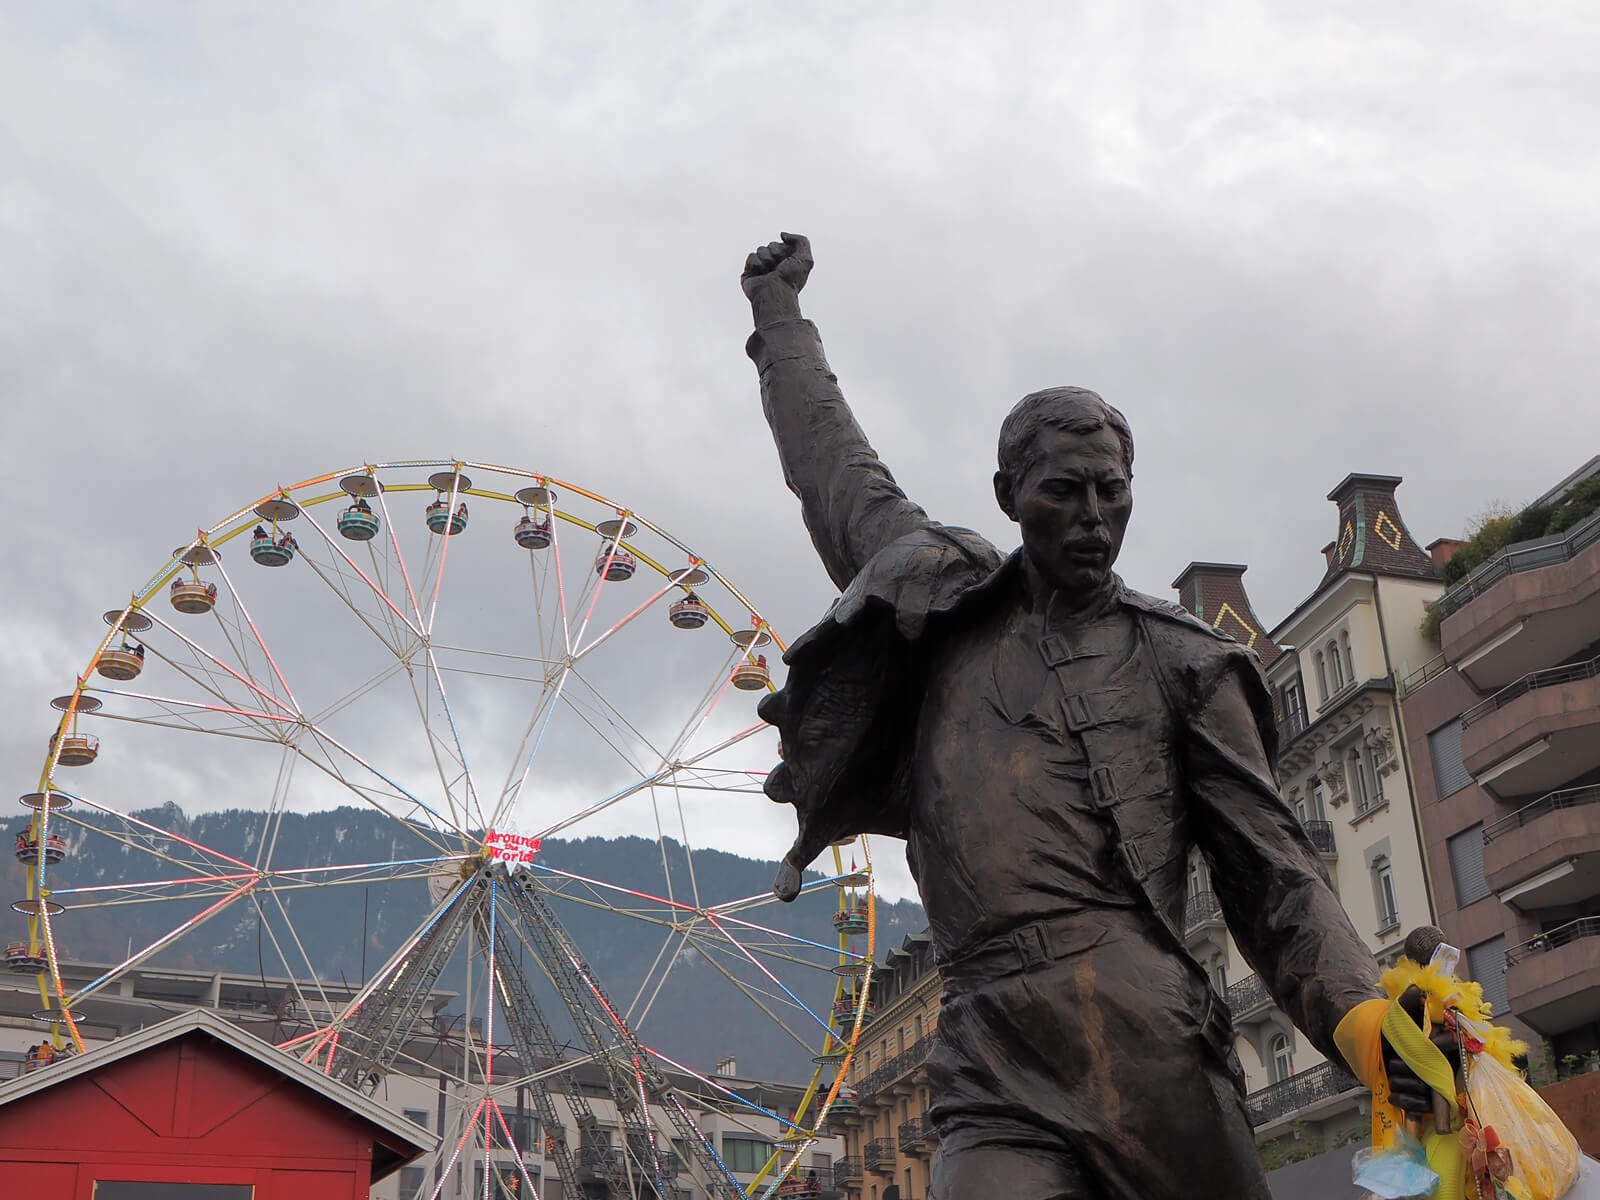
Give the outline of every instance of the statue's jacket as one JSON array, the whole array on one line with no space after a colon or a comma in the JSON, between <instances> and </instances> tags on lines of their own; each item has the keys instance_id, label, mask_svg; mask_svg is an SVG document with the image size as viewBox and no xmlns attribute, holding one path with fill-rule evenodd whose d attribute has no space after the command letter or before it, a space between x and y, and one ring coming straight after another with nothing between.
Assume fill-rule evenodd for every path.
<instances>
[{"instance_id":1,"label":"statue's jacket","mask_svg":"<svg viewBox=\"0 0 1600 1200\"><path fill-rule=\"evenodd\" d=\"M1136 624L1149 679L1084 692L1073 688L1070 645L1045 638L1040 650L1064 686L1063 723L1084 747L1093 804L1108 820L1122 867L1168 935L1174 952L1189 958L1183 934L1189 852L1198 846L1207 861L1215 894L1235 942L1280 1006L1325 1056L1338 1061L1332 1030L1347 1009L1375 994L1375 958L1349 923L1307 833L1282 799L1275 780L1276 725L1264 676L1255 654L1177 606L1126 589L1117 581L1116 601ZM935 523L901 493L845 407L809 321L758 330L748 348L761 371L763 398L790 487L800 498L813 541L843 591L822 621L789 646L785 687L762 700L760 715L779 730L782 760L766 779L767 795L796 808L800 831L785 861L791 880L831 843L863 832L907 838L916 808L911 768L928 666L939 638L1010 594L1018 562L972 531ZM1231 1061L1231 1027L1219 1000L1206 1020L1208 1036Z\"/></svg>"}]
</instances>

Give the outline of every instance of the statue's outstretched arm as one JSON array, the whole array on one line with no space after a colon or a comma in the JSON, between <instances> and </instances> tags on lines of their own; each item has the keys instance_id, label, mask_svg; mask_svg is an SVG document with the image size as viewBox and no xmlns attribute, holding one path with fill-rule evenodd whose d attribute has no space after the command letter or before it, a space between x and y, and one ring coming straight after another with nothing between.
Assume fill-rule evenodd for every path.
<instances>
[{"instance_id":1,"label":"statue's outstretched arm","mask_svg":"<svg viewBox=\"0 0 1600 1200\"><path fill-rule=\"evenodd\" d=\"M781 239L760 248L747 257L741 284L752 305L756 329L746 347L759 372L764 412L774 437L787 485L801 501L804 519L817 551L834 583L843 590L871 557L899 537L930 522L923 510L904 495L856 422L827 364L816 328L802 317L797 297L814 265L808 240L798 235L782 234Z\"/></svg>"}]
</instances>

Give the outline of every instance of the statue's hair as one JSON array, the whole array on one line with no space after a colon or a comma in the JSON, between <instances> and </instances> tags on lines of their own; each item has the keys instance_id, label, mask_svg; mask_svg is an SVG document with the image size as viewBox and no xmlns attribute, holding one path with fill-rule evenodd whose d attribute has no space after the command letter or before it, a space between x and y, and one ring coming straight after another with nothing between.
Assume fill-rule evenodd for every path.
<instances>
[{"instance_id":1,"label":"statue's hair","mask_svg":"<svg viewBox=\"0 0 1600 1200\"><path fill-rule=\"evenodd\" d=\"M1131 480L1134 450L1132 430L1125 417L1093 391L1075 387L1057 387L1031 393L1018 402L1004 420L999 434L998 463L1000 470L1015 482L1020 480L1032 463L1037 440L1043 430L1053 428L1080 435L1087 435L1109 427L1121 443L1124 468Z\"/></svg>"}]
</instances>

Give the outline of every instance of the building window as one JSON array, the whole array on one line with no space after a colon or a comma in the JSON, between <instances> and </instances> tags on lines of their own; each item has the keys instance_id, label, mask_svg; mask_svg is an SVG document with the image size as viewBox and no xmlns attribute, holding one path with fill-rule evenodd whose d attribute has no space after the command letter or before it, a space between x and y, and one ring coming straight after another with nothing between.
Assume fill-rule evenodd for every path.
<instances>
[{"instance_id":1,"label":"building window","mask_svg":"<svg viewBox=\"0 0 1600 1200\"><path fill-rule=\"evenodd\" d=\"M908 1167L904 1169L904 1188L901 1194L903 1200L913 1200L912 1183L912 1169Z\"/></svg>"},{"instance_id":2,"label":"building window","mask_svg":"<svg viewBox=\"0 0 1600 1200\"><path fill-rule=\"evenodd\" d=\"M1483 850L1483 826L1480 822L1447 839L1447 848L1457 905L1463 907L1490 894L1484 871Z\"/></svg>"},{"instance_id":3,"label":"building window","mask_svg":"<svg viewBox=\"0 0 1600 1200\"><path fill-rule=\"evenodd\" d=\"M1436 795L1442 799L1470 785L1474 781L1463 763L1461 743L1461 723L1459 717L1429 734L1429 751L1434 772Z\"/></svg>"},{"instance_id":4,"label":"building window","mask_svg":"<svg viewBox=\"0 0 1600 1200\"><path fill-rule=\"evenodd\" d=\"M1374 892L1379 924L1378 933L1387 932L1399 926L1398 908L1390 864L1386 857L1381 856L1373 860L1372 868Z\"/></svg>"},{"instance_id":5,"label":"building window","mask_svg":"<svg viewBox=\"0 0 1600 1200\"><path fill-rule=\"evenodd\" d=\"M1279 692L1279 705L1287 736L1293 736L1305 728L1306 722L1306 713L1303 696L1299 680L1282 686Z\"/></svg>"},{"instance_id":6,"label":"building window","mask_svg":"<svg viewBox=\"0 0 1600 1200\"><path fill-rule=\"evenodd\" d=\"M1344 674L1347 681L1353 682L1356 678L1350 639L1348 631L1341 631L1340 638L1340 646L1344 659Z\"/></svg>"},{"instance_id":7,"label":"building window","mask_svg":"<svg viewBox=\"0 0 1600 1200\"><path fill-rule=\"evenodd\" d=\"M1384 799L1380 761L1377 748L1370 746L1366 746L1363 758L1363 764L1368 776L1374 803L1381 803Z\"/></svg>"},{"instance_id":8,"label":"building window","mask_svg":"<svg viewBox=\"0 0 1600 1200\"><path fill-rule=\"evenodd\" d=\"M399 1200L418 1200L425 1184L426 1176L426 1169L422 1167L403 1167L400 1172L397 1196ZM409 1119L409 1109L407 1115Z\"/></svg>"},{"instance_id":9,"label":"building window","mask_svg":"<svg viewBox=\"0 0 1600 1200\"><path fill-rule=\"evenodd\" d=\"M427 1110L423 1109L405 1108L402 1113L405 1119L425 1129L430 1129L430 1116Z\"/></svg>"},{"instance_id":10,"label":"building window","mask_svg":"<svg viewBox=\"0 0 1600 1200\"><path fill-rule=\"evenodd\" d=\"M1339 647L1337 641L1331 641L1327 644L1326 651L1329 670L1328 674L1334 692L1341 690L1345 685L1346 681L1340 655Z\"/></svg>"},{"instance_id":11,"label":"building window","mask_svg":"<svg viewBox=\"0 0 1600 1200\"><path fill-rule=\"evenodd\" d=\"M1272 1082L1277 1083L1290 1079L1294 1072L1292 1040L1286 1035L1278 1032L1273 1038L1270 1045L1271 1068Z\"/></svg>"},{"instance_id":12,"label":"building window","mask_svg":"<svg viewBox=\"0 0 1600 1200\"><path fill-rule=\"evenodd\" d=\"M1351 780L1357 815L1368 811L1375 803L1370 794L1368 783L1361 756L1357 750L1351 749L1348 756L1347 772Z\"/></svg>"},{"instance_id":13,"label":"building window","mask_svg":"<svg viewBox=\"0 0 1600 1200\"><path fill-rule=\"evenodd\" d=\"M772 1144L766 1141L745 1137L736 1137L724 1134L722 1140L724 1161L730 1171L741 1173L758 1173L771 1157L773 1150Z\"/></svg>"},{"instance_id":14,"label":"building window","mask_svg":"<svg viewBox=\"0 0 1600 1200\"><path fill-rule=\"evenodd\" d=\"M1204 868L1199 856L1191 857L1188 872L1188 894L1192 897L1202 894L1206 889L1206 882Z\"/></svg>"},{"instance_id":15,"label":"building window","mask_svg":"<svg viewBox=\"0 0 1600 1200\"><path fill-rule=\"evenodd\" d=\"M1315 662L1320 691L1325 701L1332 693L1329 684L1329 678L1325 656L1320 651L1315 654Z\"/></svg>"},{"instance_id":16,"label":"building window","mask_svg":"<svg viewBox=\"0 0 1600 1200\"><path fill-rule=\"evenodd\" d=\"M1212 973L1212 980L1213 986L1219 996L1225 996L1228 986L1226 962L1217 962L1213 968Z\"/></svg>"},{"instance_id":17,"label":"building window","mask_svg":"<svg viewBox=\"0 0 1600 1200\"><path fill-rule=\"evenodd\" d=\"M914 1021L915 1035L917 1040L921 1041L924 1036L924 1024L922 1015L920 1013L915 1016Z\"/></svg>"}]
</instances>

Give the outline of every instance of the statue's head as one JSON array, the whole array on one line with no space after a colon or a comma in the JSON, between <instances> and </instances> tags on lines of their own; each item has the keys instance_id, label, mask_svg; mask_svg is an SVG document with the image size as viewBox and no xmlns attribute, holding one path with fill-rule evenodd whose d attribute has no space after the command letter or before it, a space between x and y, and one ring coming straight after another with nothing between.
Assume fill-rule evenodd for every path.
<instances>
[{"instance_id":1,"label":"statue's head","mask_svg":"<svg viewBox=\"0 0 1600 1200\"><path fill-rule=\"evenodd\" d=\"M1070 596L1092 592L1104 582L1118 556L1132 510L1133 435L1125 417L1094 392L1063 386L1026 395L1007 416L1000 431L995 491L1001 509L1020 526L1023 550L1037 575L1048 585Z\"/></svg>"}]
</instances>

